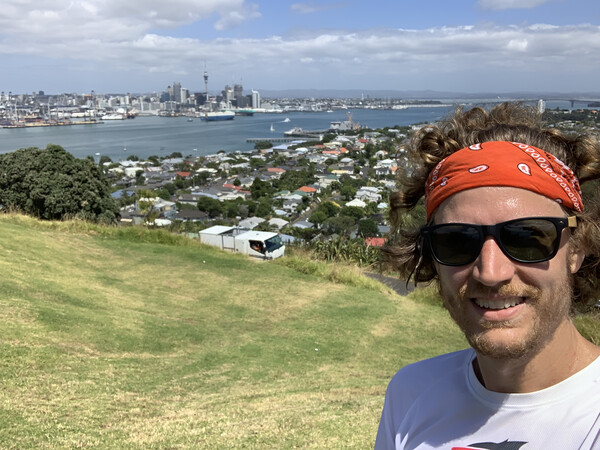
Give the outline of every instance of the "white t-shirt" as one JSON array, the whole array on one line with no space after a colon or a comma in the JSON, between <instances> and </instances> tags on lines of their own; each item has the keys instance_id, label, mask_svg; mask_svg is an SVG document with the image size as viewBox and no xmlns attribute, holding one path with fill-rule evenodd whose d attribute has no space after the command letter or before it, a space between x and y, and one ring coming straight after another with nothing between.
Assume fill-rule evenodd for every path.
<instances>
[{"instance_id":1,"label":"white t-shirt","mask_svg":"<svg viewBox=\"0 0 600 450\"><path fill-rule=\"evenodd\" d=\"M600 449L600 357L584 369L558 384L537 392L521 394L506 394L489 391L477 380L472 363L476 355L473 349L469 349L432 358L404 367L392 379L389 384L375 445L375 450L392 449L442 449L453 450L476 449L511 450L555 450Z\"/></svg>"}]
</instances>

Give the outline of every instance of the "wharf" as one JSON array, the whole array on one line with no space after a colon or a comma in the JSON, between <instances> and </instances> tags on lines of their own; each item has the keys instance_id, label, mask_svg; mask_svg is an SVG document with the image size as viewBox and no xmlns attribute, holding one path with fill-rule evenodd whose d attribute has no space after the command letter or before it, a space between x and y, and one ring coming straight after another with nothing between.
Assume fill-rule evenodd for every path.
<instances>
[{"instance_id":1,"label":"wharf","mask_svg":"<svg viewBox=\"0 0 600 450\"><path fill-rule=\"evenodd\" d=\"M75 121L71 122L31 122L25 123L21 122L9 124L1 124L0 128L28 128L43 127L64 126L83 125L100 124L104 123L101 121Z\"/></svg>"},{"instance_id":2,"label":"wharf","mask_svg":"<svg viewBox=\"0 0 600 450\"><path fill-rule=\"evenodd\" d=\"M248 138L247 137L246 142L251 143L261 142L266 141L274 143L281 143L297 141L303 139L299 137L265 137L263 138Z\"/></svg>"}]
</instances>

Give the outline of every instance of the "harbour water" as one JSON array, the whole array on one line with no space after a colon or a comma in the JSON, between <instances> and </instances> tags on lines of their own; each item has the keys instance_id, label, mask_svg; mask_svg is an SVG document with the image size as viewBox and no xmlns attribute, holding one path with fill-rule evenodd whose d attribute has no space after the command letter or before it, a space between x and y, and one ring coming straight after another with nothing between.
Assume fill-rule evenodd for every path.
<instances>
[{"instance_id":1,"label":"harbour water","mask_svg":"<svg viewBox=\"0 0 600 450\"><path fill-rule=\"evenodd\" d=\"M323 130L329 128L330 122L346 120L348 111L355 122L370 128L406 126L418 123L434 122L454 110L456 106L439 106L435 107L411 107L400 110L380 110L358 109L349 111L339 110L331 112L294 112L275 114L263 113L250 116L236 116L234 120L218 122L207 122L196 119L190 122L186 117L138 117L134 119L104 122L100 124L7 129L0 129L0 153L11 152L21 148L35 147L44 148L49 144L57 144L78 158L108 156L114 161L124 160L133 154L143 159L153 155L164 157L178 151L184 155L208 155L223 150L228 152L239 151L246 152L254 149L254 144L246 142L247 138L284 137L283 132L297 126L305 130Z\"/></svg>"},{"instance_id":2,"label":"harbour water","mask_svg":"<svg viewBox=\"0 0 600 450\"><path fill-rule=\"evenodd\" d=\"M49 144L58 144L79 159L91 156L106 155L114 161L124 160L133 154L143 159L153 155L164 157L178 151L184 155L212 155L220 150L248 152L254 148L254 144L246 142L246 138L283 137L284 132L296 126L306 130L321 130L329 128L330 122L347 120L346 112L351 112L353 121L371 128L375 128L435 121L450 111L453 107L432 107L428 108L410 108L403 110L359 110L310 113L306 112L294 112L274 114L264 113L247 116L236 116L234 120L215 122L202 121L197 118L190 122L186 117L138 117L134 119L104 122L100 124L64 126L0 129L0 153L11 152L21 148L37 147L44 148Z\"/></svg>"}]
</instances>

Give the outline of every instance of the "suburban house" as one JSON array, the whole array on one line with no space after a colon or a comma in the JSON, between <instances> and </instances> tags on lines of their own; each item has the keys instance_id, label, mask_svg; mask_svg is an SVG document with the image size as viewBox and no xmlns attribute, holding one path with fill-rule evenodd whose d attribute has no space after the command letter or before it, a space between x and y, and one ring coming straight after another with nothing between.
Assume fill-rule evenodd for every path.
<instances>
[{"instance_id":1,"label":"suburban house","mask_svg":"<svg viewBox=\"0 0 600 450\"><path fill-rule=\"evenodd\" d=\"M319 189L313 186L302 186L296 191L299 191L308 195L312 197L313 196L320 191L319 190Z\"/></svg>"},{"instance_id":2,"label":"suburban house","mask_svg":"<svg viewBox=\"0 0 600 450\"><path fill-rule=\"evenodd\" d=\"M241 228L246 228L251 230L255 228L260 224L266 221L265 220L265 219L258 217L249 217L249 218L242 220L237 225Z\"/></svg>"},{"instance_id":3,"label":"suburban house","mask_svg":"<svg viewBox=\"0 0 600 450\"><path fill-rule=\"evenodd\" d=\"M327 187L329 186L334 182L335 182L339 181L339 177L334 174L326 173L320 173L315 175L318 181L319 185L323 187Z\"/></svg>"},{"instance_id":4,"label":"suburban house","mask_svg":"<svg viewBox=\"0 0 600 450\"><path fill-rule=\"evenodd\" d=\"M204 222L210 219L209 214L203 211L195 210L191 210L185 209L177 212L177 214L173 216L173 220L180 220L184 222Z\"/></svg>"},{"instance_id":5,"label":"suburban house","mask_svg":"<svg viewBox=\"0 0 600 450\"><path fill-rule=\"evenodd\" d=\"M286 172L284 169L275 167L269 167L268 169L267 167L267 172L269 175L273 175L274 178L280 178L282 174Z\"/></svg>"},{"instance_id":6,"label":"suburban house","mask_svg":"<svg viewBox=\"0 0 600 450\"><path fill-rule=\"evenodd\" d=\"M280 218L270 218L268 222L269 227L278 229L279 230L289 224L289 223L290 222Z\"/></svg>"},{"instance_id":7,"label":"suburban house","mask_svg":"<svg viewBox=\"0 0 600 450\"><path fill-rule=\"evenodd\" d=\"M382 197L380 193L380 189L375 187L361 187L357 192L353 198L358 199L368 203L381 201Z\"/></svg>"},{"instance_id":8,"label":"suburban house","mask_svg":"<svg viewBox=\"0 0 600 450\"><path fill-rule=\"evenodd\" d=\"M365 208L366 207L366 203L356 198L351 201L345 204L347 205L344 206L353 206L361 208Z\"/></svg>"},{"instance_id":9,"label":"suburban house","mask_svg":"<svg viewBox=\"0 0 600 450\"><path fill-rule=\"evenodd\" d=\"M217 194L213 194L206 192L196 192L189 194L182 194L177 197L177 202L179 203L193 205L197 205L200 198L204 197L208 197L219 200Z\"/></svg>"},{"instance_id":10,"label":"suburban house","mask_svg":"<svg viewBox=\"0 0 600 450\"><path fill-rule=\"evenodd\" d=\"M289 214L292 214L297 212L299 208L299 207L302 203L302 197L295 195L288 197L288 199L284 200L282 208L285 211Z\"/></svg>"}]
</instances>

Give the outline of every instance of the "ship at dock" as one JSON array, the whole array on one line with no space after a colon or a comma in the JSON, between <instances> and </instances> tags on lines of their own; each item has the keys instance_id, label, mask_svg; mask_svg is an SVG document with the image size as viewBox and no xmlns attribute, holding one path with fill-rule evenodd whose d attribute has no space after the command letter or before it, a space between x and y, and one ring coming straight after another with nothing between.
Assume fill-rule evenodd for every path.
<instances>
[{"instance_id":1,"label":"ship at dock","mask_svg":"<svg viewBox=\"0 0 600 450\"><path fill-rule=\"evenodd\" d=\"M296 137L319 138L325 134L330 133L336 133L352 131L357 131L361 128L360 124L352 119L352 114L348 112L346 121L332 121L329 128L324 130L305 130L299 127L294 127L289 130L284 132L284 135L288 137Z\"/></svg>"},{"instance_id":2,"label":"ship at dock","mask_svg":"<svg viewBox=\"0 0 600 450\"><path fill-rule=\"evenodd\" d=\"M360 124L352 119L352 113L348 112L347 115L347 120L343 121L332 121L330 124L329 132L334 132L334 133L350 131L357 131L361 128Z\"/></svg>"},{"instance_id":3,"label":"ship at dock","mask_svg":"<svg viewBox=\"0 0 600 450\"><path fill-rule=\"evenodd\" d=\"M216 121L233 120L235 116L235 113L231 111L218 111L214 112L206 112L201 115L201 120L208 121Z\"/></svg>"}]
</instances>

